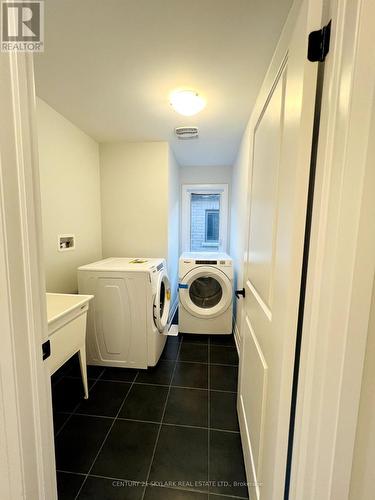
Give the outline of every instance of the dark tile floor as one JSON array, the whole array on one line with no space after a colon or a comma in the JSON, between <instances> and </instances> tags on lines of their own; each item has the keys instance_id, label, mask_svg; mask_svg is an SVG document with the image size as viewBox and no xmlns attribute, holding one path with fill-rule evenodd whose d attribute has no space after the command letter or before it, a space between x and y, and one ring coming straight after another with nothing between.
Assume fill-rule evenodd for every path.
<instances>
[{"instance_id":1,"label":"dark tile floor","mask_svg":"<svg viewBox=\"0 0 375 500\"><path fill-rule=\"evenodd\" d=\"M57 472L59 499L128 500L223 500L236 497L247 498L246 482L236 409L236 400L238 360L233 337L184 336L169 338L160 361L156 367L145 371L88 366L90 396L87 401L83 400L78 361L74 358L52 377Z\"/></svg>"}]
</instances>

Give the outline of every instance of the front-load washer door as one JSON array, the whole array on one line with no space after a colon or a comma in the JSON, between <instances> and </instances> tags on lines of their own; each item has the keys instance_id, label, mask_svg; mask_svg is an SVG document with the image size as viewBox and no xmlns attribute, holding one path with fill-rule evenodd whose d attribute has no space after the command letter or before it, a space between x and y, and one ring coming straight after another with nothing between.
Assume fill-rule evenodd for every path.
<instances>
[{"instance_id":1,"label":"front-load washer door","mask_svg":"<svg viewBox=\"0 0 375 500\"><path fill-rule=\"evenodd\" d=\"M180 304L192 315L199 318L213 318L220 315L227 310L232 301L232 285L230 280L223 272L216 268L209 266L205 267L201 266L194 269L187 273L179 287Z\"/></svg>"},{"instance_id":2,"label":"front-load washer door","mask_svg":"<svg viewBox=\"0 0 375 500\"><path fill-rule=\"evenodd\" d=\"M164 269L157 275L156 291L154 299L153 310L154 323L159 332L162 333L165 329L168 323L170 309L171 295L170 284L168 276Z\"/></svg>"}]
</instances>

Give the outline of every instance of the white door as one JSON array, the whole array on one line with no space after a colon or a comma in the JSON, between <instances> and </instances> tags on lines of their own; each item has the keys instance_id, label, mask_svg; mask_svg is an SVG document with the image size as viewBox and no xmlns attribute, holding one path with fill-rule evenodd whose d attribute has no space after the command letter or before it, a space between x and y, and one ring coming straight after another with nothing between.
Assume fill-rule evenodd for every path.
<instances>
[{"instance_id":1,"label":"white door","mask_svg":"<svg viewBox=\"0 0 375 500\"><path fill-rule=\"evenodd\" d=\"M248 479L254 485L250 487L251 498L264 500L278 500L283 499L285 476L291 397L304 239L317 73L317 64L307 61L307 44L309 32L320 27L321 2L304 0L299 10L292 11L272 63L256 109L252 130L252 157L250 163L249 209L249 227L244 279L246 293L242 319L243 346L240 367L238 410Z\"/></svg>"}]
</instances>

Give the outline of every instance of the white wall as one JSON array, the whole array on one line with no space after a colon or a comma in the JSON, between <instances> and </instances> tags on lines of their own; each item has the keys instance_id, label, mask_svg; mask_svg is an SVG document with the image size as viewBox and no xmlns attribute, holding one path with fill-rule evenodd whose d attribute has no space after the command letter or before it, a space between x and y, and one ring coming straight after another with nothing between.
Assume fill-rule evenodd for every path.
<instances>
[{"instance_id":1,"label":"white wall","mask_svg":"<svg viewBox=\"0 0 375 500\"><path fill-rule=\"evenodd\" d=\"M222 184L226 184L230 185L232 180L232 166L180 166L180 184L205 184L209 183Z\"/></svg>"},{"instance_id":2,"label":"white wall","mask_svg":"<svg viewBox=\"0 0 375 500\"><path fill-rule=\"evenodd\" d=\"M374 386L375 376L375 281L373 287L365 359L362 381L360 405L357 426L355 447L354 451L352 469L349 500L372 500L374 497L375 473L375 394ZM375 145L374 141L369 141L367 161L372 170L375 162ZM374 137L375 131L375 101L372 102L372 115L370 137ZM373 183L369 181L369 185L373 188Z\"/></svg>"},{"instance_id":3,"label":"white wall","mask_svg":"<svg viewBox=\"0 0 375 500\"><path fill-rule=\"evenodd\" d=\"M247 234L247 200L248 180L250 140L249 124L244 133L234 166L232 172L232 189L231 222L230 253L232 255L235 274L235 281L234 285L236 289L240 289L244 287L243 278L243 266L244 256ZM243 300L239 299L235 299L234 305L235 327L235 332L238 337L240 334L240 324ZM238 342L241 343L240 337Z\"/></svg>"},{"instance_id":4,"label":"white wall","mask_svg":"<svg viewBox=\"0 0 375 500\"><path fill-rule=\"evenodd\" d=\"M103 250L104 257L168 257L168 144L164 142L132 143L120 142L100 145Z\"/></svg>"},{"instance_id":5,"label":"white wall","mask_svg":"<svg viewBox=\"0 0 375 500\"><path fill-rule=\"evenodd\" d=\"M177 300L177 279L179 248L179 167L172 151L166 142L155 142L133 143L120 142L100 144L103 253L104 257L116 256L131 257L165 257L168 262L168 270L172 288L172 301Z\"/></svg>"},{"instance_id":6,"label":"white wall","mask_svg":"<svg viewBox=\"0 0 375 500\"><path fill-rule=\"evenodd\" d=\"M77 289L76 270L77 266L101 259L101 229L99 151L97 143L43 101L37 98L37 117L40 169L43 228L47 291L53 292L76 293ZM74 233L76 240L76 250L59 253L57 244L58 234Z\"/></svg>"},{"instance_id":7,"label":"white wall","mask_svg":"<svg viewBox=\"0 0 375 500\"><path fill-rule=\"evenodd\" d=\"M375 288L373 288L372 300L366 349L366 354L363 374L360 405L359 416L358 420L352 470L349 500L373 500L374 496L375 472L374 464L375 462L375 393L374 389L375 371Z\"/></svg>"},{"instance_id":8,"label":"white wall","mask_svg":"<svg viewBox=\"0 0 375 500\"><path fill-rule=\"evenodd\" d=\"M172 297L172 304L177 306L178 294L178 270L179 248L179 226L180 216L179 212L180 200L180 191L179 186L180 168L175 158L173 151L169 147L169 179L168 184L169 190L168 225L168 272L171 283Z\"/></svg>"}]
</instances>

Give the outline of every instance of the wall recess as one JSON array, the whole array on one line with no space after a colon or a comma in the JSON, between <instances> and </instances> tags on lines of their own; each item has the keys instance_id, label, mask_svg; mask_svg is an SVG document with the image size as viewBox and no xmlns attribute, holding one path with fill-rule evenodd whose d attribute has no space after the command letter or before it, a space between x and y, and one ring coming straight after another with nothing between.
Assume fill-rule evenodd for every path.
<instances>
[{"instance_id":1,"label":"wall recess","mask_svg":"<svg viewBox=\"0 0 375 500\"><path fill-rule=\"evenodd\" d=\"M58 238L58 250L62 252L63 251L67 251L76 249L75 248L75 236L71 234L65 234L63 235L59 235Z\"/></svg>"}]
</instances>

